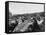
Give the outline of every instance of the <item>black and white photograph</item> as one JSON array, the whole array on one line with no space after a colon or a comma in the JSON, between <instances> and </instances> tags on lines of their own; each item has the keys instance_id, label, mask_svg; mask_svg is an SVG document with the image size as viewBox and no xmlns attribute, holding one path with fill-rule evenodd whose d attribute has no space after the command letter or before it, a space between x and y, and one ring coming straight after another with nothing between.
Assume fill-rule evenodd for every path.
<instances>
[{"instance_id":1,"label":"black and white photograph","mask_svg":"<svg viewBox=\"0 0 46 35\"><path fill-rule=\"evenodd\" d=\"M15 1L6 1L5 4L5 33L9 34L16 33L14 34L19 33L27 33L40 32L45 32L45 3L41 3L33 2L27 2Z\"/></svg>"}]
</instances>

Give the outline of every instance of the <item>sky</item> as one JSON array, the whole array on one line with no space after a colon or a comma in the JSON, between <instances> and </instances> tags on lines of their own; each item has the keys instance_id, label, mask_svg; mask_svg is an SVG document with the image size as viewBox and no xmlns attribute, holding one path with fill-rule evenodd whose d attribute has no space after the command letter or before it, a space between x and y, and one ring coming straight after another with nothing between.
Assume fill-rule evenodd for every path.
<instances>
[{"instance_id":1,"label":"sky","mask_svg":"<svg viewBox=\"0 0 46 35\"><path fill-rule=\"evenodd\" d=\"M44 12L44 5L42 4L34 4L22 3L17 3L9 2L9 11L13 14L11 15L17 14L21 14L32 13Z\"/></svg>"}]
</instances>

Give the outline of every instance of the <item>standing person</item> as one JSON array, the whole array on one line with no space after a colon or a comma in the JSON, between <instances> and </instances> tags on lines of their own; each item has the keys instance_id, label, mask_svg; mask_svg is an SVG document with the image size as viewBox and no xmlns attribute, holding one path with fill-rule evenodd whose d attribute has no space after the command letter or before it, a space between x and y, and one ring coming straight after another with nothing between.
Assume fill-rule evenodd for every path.
<instances>
[{"instance_id":1,"label":"standing person","mask_svg":"<svg viewBox=\"0 0 46 35\"><path fill-rule=\"evenodd\" d=\"M40 31L45 31L45 26L44 21L44 17L41 17L39 22L39 20L37 20L37 22L40 28Z\"/></svg>"},{"instance_id":2,"label":"standing person","mask_svg":"<svg viewBox=\"0 0 46 35\"><path fill-rule=\"evenodd\" d=\"M32 18L34 19L33 28L32 32L38 32L39 30L39 26L38 26L36 18Z\"/></svg>"}]
</instances>

